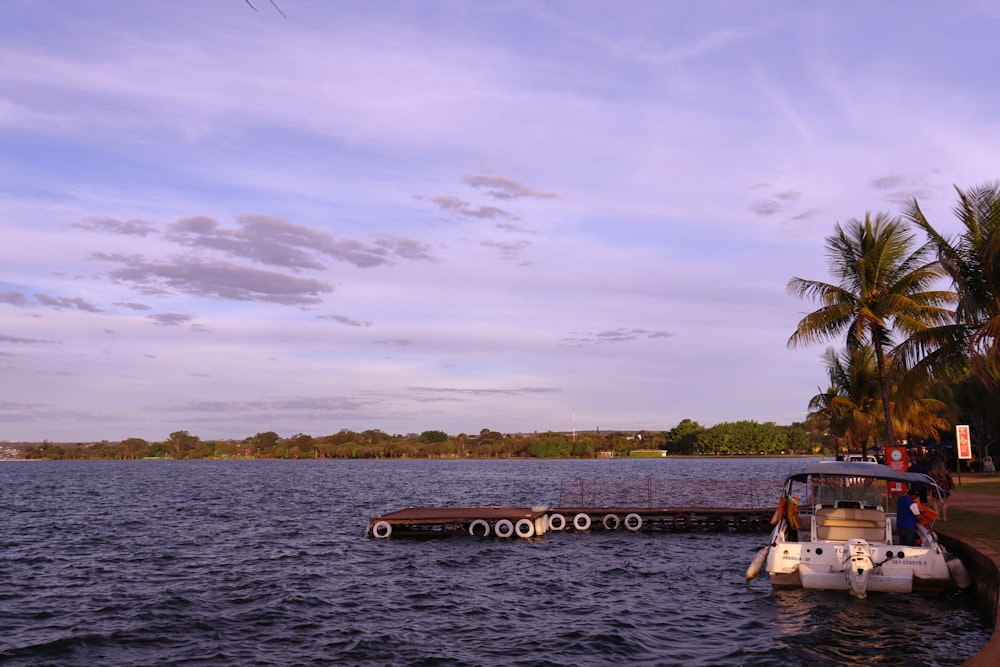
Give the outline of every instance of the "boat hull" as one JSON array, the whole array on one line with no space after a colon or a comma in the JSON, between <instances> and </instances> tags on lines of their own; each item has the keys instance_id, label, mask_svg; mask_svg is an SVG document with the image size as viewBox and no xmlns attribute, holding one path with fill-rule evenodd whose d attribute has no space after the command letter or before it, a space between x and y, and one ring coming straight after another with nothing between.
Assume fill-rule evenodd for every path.
<instances>
[{"instance_id":1,"label":"boat hull","mask_svg":"<svg viewBox=\"0 0 1000 667\"><path fill-rule=\"evenodd\" d=\"M773 587L796 587L808 589L850 591L852 555L847 544L823 542L779 542L770 549L764 568L768 573ZM879 544L866 546L873 567L866 578L864 590L870 592L908 593L913 591L944 590L952 585L952 578L944 555L938 547L929 548Z\"/></svg>"}]
</instances>

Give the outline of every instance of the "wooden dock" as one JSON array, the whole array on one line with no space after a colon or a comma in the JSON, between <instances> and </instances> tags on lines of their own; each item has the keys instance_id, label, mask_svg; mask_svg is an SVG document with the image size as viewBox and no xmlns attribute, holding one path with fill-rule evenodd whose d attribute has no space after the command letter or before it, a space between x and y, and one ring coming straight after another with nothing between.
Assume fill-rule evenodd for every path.
<instances>
[{"instance_id":1,"label":"wooden dock","mask_svg":"<svg viewBox=\"0 0 1000 667\"><path fill-rule=\"evenodd\" d=\"M381 539L393 536L433 536L469 535L478 537L517 538L539 537L550 531L624 530L634 532L666 531L681 532L696 530L719 532L763 532L769 530L773 508L764 509L613 507L558 507L536 506L531 508L497 507L407 508L369 519L366 536Z\"/></svg>"}]
</instances>

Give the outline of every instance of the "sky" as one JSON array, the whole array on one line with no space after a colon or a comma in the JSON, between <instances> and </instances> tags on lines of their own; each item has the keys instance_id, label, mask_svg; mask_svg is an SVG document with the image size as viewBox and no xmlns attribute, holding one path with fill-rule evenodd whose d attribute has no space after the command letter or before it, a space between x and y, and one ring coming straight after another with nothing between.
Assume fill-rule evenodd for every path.
<instances>
[{"instance_id":1,"label":"sky","mask_svg":"<svg viewBox=\"0 0 1000 667\"><path fill-rule=\"evenodd\" d=\"M955 191L1000 179L999 7L987 2L486 1L164 0L4 0L0 16L0 441L164 440L180 429L205 439L244 438L270 430L284 437L379 429L391 434L668 429L689 418L705 426L739 419L788 424L805 419L809 399L828 384L821 356L827 344L789 350L786 343L802 316L817 306L786 293L791 277L831 280L823 242L837 224L878 211L900 216L914 197L940 231L955 233Z\"/></svg>"}]
</instances>

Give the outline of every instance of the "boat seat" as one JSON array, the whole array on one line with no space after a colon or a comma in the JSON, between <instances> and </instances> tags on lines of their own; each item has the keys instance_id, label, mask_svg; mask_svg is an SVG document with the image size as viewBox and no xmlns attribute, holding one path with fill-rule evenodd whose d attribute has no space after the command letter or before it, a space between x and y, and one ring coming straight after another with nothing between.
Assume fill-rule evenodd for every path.
<instances>
[{"instance_id":1,"label":"boat seat","mask_svg":"<svg viewBox=\"0 0 1000 667\"><path fill-rule=\"evenodd\" d=\"M828 508L824 507L817 510L815 514L816 538L820 540L845 541L849 539L858 538L871 542L880 542L886 540L886 518L884 513L874 509L863 509L843 507Z\"/></svg>"}]
</instances>

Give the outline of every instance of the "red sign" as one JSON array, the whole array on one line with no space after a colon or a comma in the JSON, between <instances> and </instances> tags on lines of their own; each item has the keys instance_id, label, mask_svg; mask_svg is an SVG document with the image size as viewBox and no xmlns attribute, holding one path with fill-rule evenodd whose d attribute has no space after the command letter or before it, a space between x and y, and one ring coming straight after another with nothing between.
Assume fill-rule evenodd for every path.
<instances>
[{"instance_id":1,"label":"red sign","mask_svg":"<svg viewBox=\"0 0 1000 667\"><path fill-rule=\"evenodd\" d=\"M970 431L968 425L956 425L957 455L959 459L972 459Z\"/></svg>"},{"instance_id":2,"label":"red sign","mask_svg":"<svg viewBox=\"0 0 1000 667\"><path fill-rule=\"evenodd\" d=\"M897 471L906 472L908 469L908 459L906 447L886 447L886 465ZM901 494L905 491L901 482L890 482L888 486L890 493Z\"/></svg>"}]
</instances>

